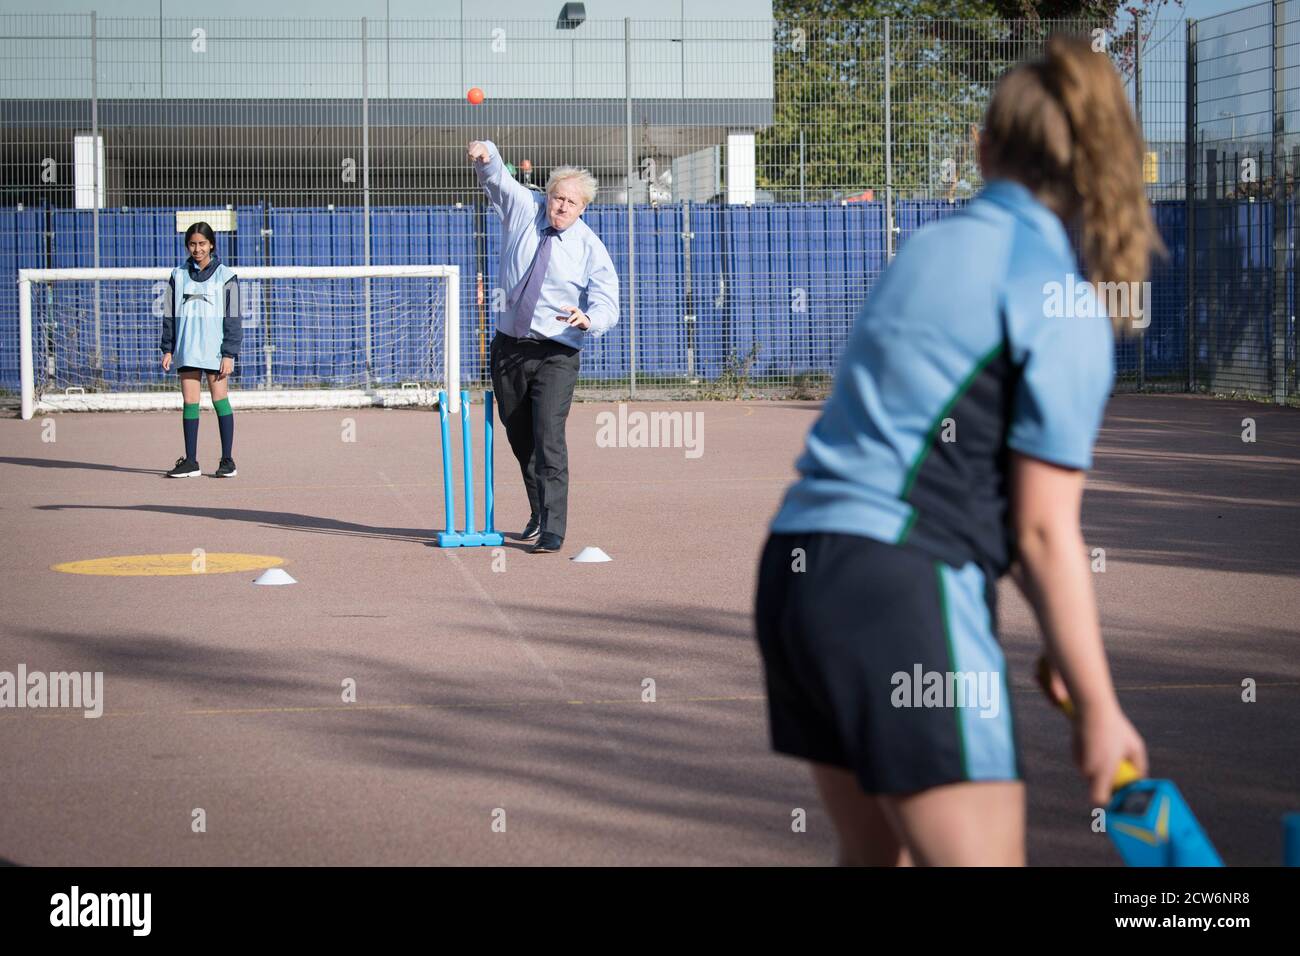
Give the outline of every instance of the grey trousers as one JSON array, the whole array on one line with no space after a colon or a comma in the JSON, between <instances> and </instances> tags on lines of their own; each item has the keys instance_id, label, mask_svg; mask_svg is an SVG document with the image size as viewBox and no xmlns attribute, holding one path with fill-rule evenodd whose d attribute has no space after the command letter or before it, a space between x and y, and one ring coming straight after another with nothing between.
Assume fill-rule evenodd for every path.
<instances>
[{"instance_id":1,"label":"grey trousers","mask_svg":"<svg viewBox=\"0 0 1300 956\"><path fill-rule=\"evenodd\" d=\"M493 339L490 351L491 376L497 405L512 450L519 463L532 515L539 518L542 531L565 536L567 523L568 463L565 428L580 365L580 351L560 343L542 340L516 339L498 332Z\"/></svg>"}]
</instances>

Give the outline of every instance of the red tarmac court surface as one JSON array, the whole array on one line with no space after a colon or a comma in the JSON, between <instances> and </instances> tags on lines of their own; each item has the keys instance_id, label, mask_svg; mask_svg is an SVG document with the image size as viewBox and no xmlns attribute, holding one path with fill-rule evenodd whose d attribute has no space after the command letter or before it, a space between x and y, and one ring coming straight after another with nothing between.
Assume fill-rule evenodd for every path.
<instances>
[{"instance_id":1,"label":"red tarmac court surface","mask_svg":"<svg viewBox=\"0 0 1300 956\"><path fill-rule=\"evenodd\" d=\"M703 455L667 448L597 448L597 416L615 404L575 404L570 418L571 520L563 555L533 556L508 543L501 572L490 549L443 551L428 545L442 514L435 415L428 410L236 413L237 479L164 480L182 439L177 414L54 415L55 442L42 442L42 421L0 420L0 580L4 581L0 671L103 671L105 712L97 721L70 710L0 709L0 861L30 864L824 864L834 860L834 837L802 765L768 751L761 671L749 619L757 553L817 407L816 403L631 404L631 413L668 409L704 415ZM1280 863L1283 812L1300 810L1300 412L1263 405L1180 397L1118 396L1111 403L1084 507L1088 547L1105 549L1106 572L1094 575L1120 697L1149 744L1154 775L1174 778L1229 864ZM1030 861L1036 864L1116 864L1106 837L1091 832L1087 797L1070 763L1067 727L1030 685L1038 639L1025 603L1004 583L1000 610L1029 785ZM51 571L61 561L194 550L282 556L296 587L252 587L255 571L158 577L84 576ZM498 429L498 526L517 532L528 516L517 469ZM215 416L201 418L200 460L209 474L217 462ZM585 544L604 548L613 563L579 565L567 559ZM1242 418L1256 419L1258 442L1242 443ZM793 809L807 809L807 833L791 832ZM1243 679L1257 682L1257 703L1241 702ZM194 809L206 811L206 833L190 831ZM357 703L342 702L344 680L356 680ZM494 809L505 809L506 833L492 831ZM644 679L655 681L656 701L642 701ZM341 440L347 418L355 420L355 443Z\"/></svg>"}]
</instances>

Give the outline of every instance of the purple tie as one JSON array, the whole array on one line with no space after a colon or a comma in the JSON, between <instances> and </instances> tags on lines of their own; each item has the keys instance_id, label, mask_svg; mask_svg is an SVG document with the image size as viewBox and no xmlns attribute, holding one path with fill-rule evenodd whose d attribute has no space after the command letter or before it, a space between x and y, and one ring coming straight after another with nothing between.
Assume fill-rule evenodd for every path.
<instances>
[{"instance_id":1,"label":"purple tie","mask_svg":"<svg viewBox=\"0 0 1300 956\"><path fill-rule=\"evenodd\" d=\"M540 295L541 287L546 274L551 253L552 242L558 231L552 227L548 227L542 232L543 237L526 276L521 284L522 290L513 308L512 333L516 338L524 338L529 334L534 314Z\"/></svg>"}]
</instances>

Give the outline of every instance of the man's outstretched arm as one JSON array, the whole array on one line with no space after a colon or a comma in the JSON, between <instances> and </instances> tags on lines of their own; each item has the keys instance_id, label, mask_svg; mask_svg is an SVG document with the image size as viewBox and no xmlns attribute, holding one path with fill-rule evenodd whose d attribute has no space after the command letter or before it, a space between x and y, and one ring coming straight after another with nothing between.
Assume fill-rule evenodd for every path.
<instances>
[{"instance_id":1,"label":"man's outstretched arm","mask_svg":"<svg viewBox=\"0 0 1300 956\"><path fill-rule=\"evenodd\" d=\"M537 206L534 192L515 180L508 172L496 146L490 141L476 141L469 144L468 153L480 182L493 208L507 225L515 221L531 221L536 214Z\"/></svg>"}]
</instances>

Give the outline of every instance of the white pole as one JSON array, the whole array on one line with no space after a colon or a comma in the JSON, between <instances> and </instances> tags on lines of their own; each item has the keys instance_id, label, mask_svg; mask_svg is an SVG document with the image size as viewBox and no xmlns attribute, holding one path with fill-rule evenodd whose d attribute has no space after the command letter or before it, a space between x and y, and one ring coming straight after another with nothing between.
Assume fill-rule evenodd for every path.
<instances>
[{"instance_id":1,"label":"white pole","mask_svg":"<svg viewBox=\"0 0 1300 956\"><path fill-rule=\"evenodd\" d=\"M460 413L459 308L459 267L451 267L446 274L446 302L444 310L444 363L446 387L449 404L449 413L454 415Z\"/></svg>"},{"instance_id":2,"label":"white pole","mask_svg":"<svg viewBox=\"0 0 1300 956\"><path fill-rule=\"evenodd\" d=\"M21 416L23 420L29 420L34 416L35 394L33 363L33 347L31 301L31 280L19 278L20 355L21 407Z\"/></svg>"}]
</instances>

